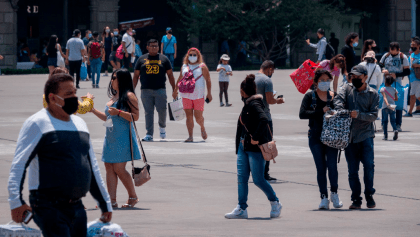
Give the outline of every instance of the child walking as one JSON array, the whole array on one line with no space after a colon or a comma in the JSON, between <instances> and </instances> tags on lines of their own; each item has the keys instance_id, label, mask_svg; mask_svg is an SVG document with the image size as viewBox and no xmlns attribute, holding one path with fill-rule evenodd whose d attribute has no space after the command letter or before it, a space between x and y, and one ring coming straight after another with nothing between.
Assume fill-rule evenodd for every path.
<instances>
[{"instance_id":1,"label":"child walking","mask_svg":"<svg viewBox=\"0 0 420 237\"><path fill-rule=\"evenodd\" d=\"M395 109L396 109L395 101L398 101L398 93L394 87L392 87L392 83L393 84L395 80L394 79L391 75L386 75L385 78L385 87L382 88L380 92L381 92L383 97L382 112L382 124L384 133L384 137L383 140L387 140L388 138L388 117L390 117L390 121L393 129L394 133L393 141L398 139L398 132L396 124L396 113Z\"/></svg>"},{"instance_id":2,"label":"child walking","mask_svg":"<svg viewBox=\"0 0 420 237\"><path fill-rule=\"evenodd\" d=\"M220 105L221 107L225 106L222 101L223 95L224 94L225 95L226 107L229 107L233 104L229 104L228 99L229 76L232 76L232 69L230 65L228 65L230 58L227 54L223 54L220 59L219 64L217 67L217 72L219 72L219 85L220 91L219 95L220 99Z\"/></svg>"}]
</instances>

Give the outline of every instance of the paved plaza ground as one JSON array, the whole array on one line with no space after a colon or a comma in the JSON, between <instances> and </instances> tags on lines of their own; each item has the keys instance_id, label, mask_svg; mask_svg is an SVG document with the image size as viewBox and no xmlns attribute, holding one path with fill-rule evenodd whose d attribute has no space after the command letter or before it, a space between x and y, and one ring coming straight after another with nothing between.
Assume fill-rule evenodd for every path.
<instances>
[{"instance_id":1,"label":"paved plaza ground","mask_svg":"<svg viewBox=\"0 0 420 237\"><path fill-rule=\"evenodd\" d=\"M229 89L232 108L219 107L217 73L211 72L213 101L205 107L205 123L209 137L207 141L202 141L197 123L194 134L195 144L182 143L187 137L185 121L167 123L168 139L161 141L156 133L154 142L143 144L150 163L152 180L143 186L136 189L140 202L131 210L118 209L113 212L113 222L120 224L130 236L420 236L420 116L403 119L402 132L398 141L382 141L383 133L377 133L375 140L375 187L377 192L374 196L378 207L368 210L364 201L362 210L348 211L351 194L347 178L347 165L343 154L339 167L339 194L344 204L344 208L325 211L317 210L320 201L314 162L308 146L307 131L308 120L299 120L298 113L303 95L298 92L289 77L291 70L276 70L273 76L274 89L286 99L286 104L271 106L274 128L274 133L279 149L277 163L271 165L271 175L279 179L277 183L272 184L283 206L281 218L269 219L270 205L264 193L251 183L248 204L249 220L226 220L224 214L233 210L237 203L236 157L234 140L238 115L242 107L239 92L239 84L251 71L234 72ZM23 123L28 117L41 109L43 88L48 75L27 75L23 76L0 76L0 224L7 223L11 220L8 200L7 182L19 132ZM102 121L92 114L80 115L87 122L103 178L105 177L105 169L101 157L105 128ZM107 88L110 77L101 77L100 89L91 89L91 82L81 82L77 95L82 96L89 92L95 94L95 109L103 110L108 99ZM100 217L100 211L89 193L84 200L90 222ZM120 181L118 188L118 202L120 206L127 200L127 192ZM144 111L140 105L140 118L137 124L141 136L145 136ZM28 200L27 178L24 190L24 199ZM138 98L140 93L138 87L136 91ZM380 121L376 121L376 126L380 127ZM154 132L158 131L157 121ZM144 165L138 161L137 166Z\"/></svg>"}]
</instances>

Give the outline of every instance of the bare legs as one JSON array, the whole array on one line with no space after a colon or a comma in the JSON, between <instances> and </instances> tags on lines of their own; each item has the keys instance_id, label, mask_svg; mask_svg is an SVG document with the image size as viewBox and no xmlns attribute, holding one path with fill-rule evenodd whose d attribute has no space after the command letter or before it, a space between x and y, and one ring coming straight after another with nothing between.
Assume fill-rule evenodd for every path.
<instances>
[{"instance_id":1,"label":"bare legs","mask_svg":"<svg viewBox=\"0 0 420 237\"><path fill-rule=\"evenodd\" d=\"M129 197L127 204L134 206L138 202L137 197L132 179L130 173L126 169L126 161L121 163L105 163L106 173L106 178L108 191L110 195L111 201L113 205L116 204L116 193L117 189L118 179L119 178L125 187L128 193Z\"/></svg>"},{"instance_id":2,"label":"bare legs","mask_svg":"<svg viewBox=\"0 0 420 237\"><path fill-rule=\"evenodd\" d=\"M202 137L205 141L207 138L207 134L204 126L204 122L203 111L188 109L189 110L185 110L186 114L186 123L188 131L189 137L185 142L192 142L193 140L194 116L197 123L201 127L201 131Z\"/></svg>"}]
</instances>

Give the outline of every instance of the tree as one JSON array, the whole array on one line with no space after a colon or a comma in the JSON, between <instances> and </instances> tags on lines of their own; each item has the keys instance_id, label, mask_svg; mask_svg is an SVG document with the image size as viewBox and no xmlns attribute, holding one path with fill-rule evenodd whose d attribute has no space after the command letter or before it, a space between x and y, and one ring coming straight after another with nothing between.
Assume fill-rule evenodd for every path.
<instances>
[{"instance_id":1,"label":"tree","mask_svg":"<svg viewBox=\"0 0 420 237\"><path fill-rule=\"evenodd\" d=\"M258 55L264 59L278 59L287 57L287 49L293 50L304 42L304 37L309 30L315 30L321 27L327 27L324 19L338 19L342 13L346 11L342 0L179 0L170 2L174 9L180 13L183 17L182 21L187 30L190 34L202 37L205 40L217 40L229 38L236 41L240 41L244 40L250 44L250 49L246 49L248 53Z\"/></svg>"}]
</instances>

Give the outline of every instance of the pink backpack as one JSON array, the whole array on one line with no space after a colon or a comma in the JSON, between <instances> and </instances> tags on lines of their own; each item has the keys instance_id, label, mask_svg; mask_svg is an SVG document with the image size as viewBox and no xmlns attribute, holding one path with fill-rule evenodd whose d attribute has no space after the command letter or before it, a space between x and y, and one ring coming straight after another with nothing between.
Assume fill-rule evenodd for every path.
<instances>
[{"instance_id":1,"label":"pink backpack","mask_svg":"<svg viewBox=\"0 0 420 237\"><path fill-rule=\"evenodd\" d=\"M188 72L184 74L183 78L180 80L178 84L179 90L182 93L193 93L195 88L196 81L202 77L203 75L201 74L198 78L194 78L193 71L199 68L203 68L203 64L200 64L198 67L193 70L191 70L187 65L188 71Z\"/></svg>"},{"instance_id":2,"label":"pink backpack","mask_svg":"<svg viewBox=\"0 0 420 237\"><path fill-rule=\"evenodd\" d=\"M121 60L124 58L124 52L122 44L118 47L118 48L116 52L116 57Z\"/></svg>"}]
</instances>

